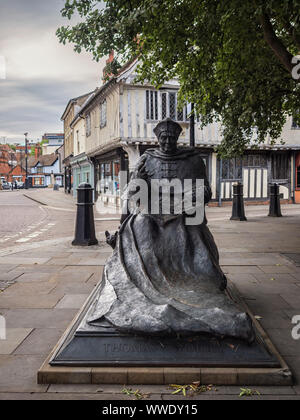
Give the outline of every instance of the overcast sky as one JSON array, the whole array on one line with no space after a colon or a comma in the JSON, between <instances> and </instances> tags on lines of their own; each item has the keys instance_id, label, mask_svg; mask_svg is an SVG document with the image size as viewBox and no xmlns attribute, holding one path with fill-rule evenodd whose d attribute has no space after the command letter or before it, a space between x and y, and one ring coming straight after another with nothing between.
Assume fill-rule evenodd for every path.
<instances>
[{"instance_id":1,"label":"overcast sky","mask_svg":"<svg viewBox=\"0 0 300 420\"><path fill-rule=\"evenodd\" d=\"M64 4L64 0L0 0L0 68L4 57L6 65L6 78L3 80L3 67L0 71L0 138L4 136L10 141L23 141L25 132L29 132L29 139L40 139L45 132L63 132L63 126L60 118L69 99L91 91L102 84L101 78L103 64L94 62L91 55L84 52L80 54L74 52L72 46L59 44L58 40L55 34L57 28L68 21L61 17L60 11Z\"/></svg>"}]
</instances>

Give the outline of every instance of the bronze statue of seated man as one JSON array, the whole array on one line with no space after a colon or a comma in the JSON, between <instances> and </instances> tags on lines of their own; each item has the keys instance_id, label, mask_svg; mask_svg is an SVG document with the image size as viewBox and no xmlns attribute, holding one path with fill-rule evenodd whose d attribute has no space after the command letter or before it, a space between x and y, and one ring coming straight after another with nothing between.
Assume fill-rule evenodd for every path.
<instances>
[{"instance_id":1,"label":"bronze statue of seated man","mask_svg":"<svg viewBox=\"0 0 300 420\"><path fill-rule=\"evenodd\" d=\"M159 141L159 149L148 149L140 158L129 184L124 202L124 210L121 220L121 226L116 236L107 235L108 242L115 248L113 254L105 266L100 292L89 313L88 322L92 325L111 325L119 331L139 335L187 336L205 333L221 337L235 337L251 342L254 338L253 326L249 316L241 310L226 292L226 278L219 265L218 251L212 235L208 229L205 214L200 224L188 224L186 212L165 214L160 203L154 203L153 190L150 186L158 180L179 180L182 185L189 179L194 186L200 180L203 186L203 207L211 198L211 192L206 173L206 167L196 148L177 148L177 142L182 129L180 125L168 118L158 124L154 131ZM148 208L142 207L140 199L129 203L135 193L133 185L142 179L147 187ZM151 211L153 203L158 210L154 215ZM185 201L185 189L180 200ZM192 190L193 200L196 191Z\"/></svg>"}]
</instances>

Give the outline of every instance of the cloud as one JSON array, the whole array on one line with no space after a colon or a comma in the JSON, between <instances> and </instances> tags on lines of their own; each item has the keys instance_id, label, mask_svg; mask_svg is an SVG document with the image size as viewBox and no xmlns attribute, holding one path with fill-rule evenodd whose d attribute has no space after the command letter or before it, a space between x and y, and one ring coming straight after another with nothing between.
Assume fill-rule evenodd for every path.
<instances>
[{"instance_id":1,"label":"cloud","mask_svg":"<svg viewBox=\"0 0 300 420\"><path fill-rule=\"evenodd\" d=\"M49 131L62 131L62 125L60 118L69 99L91 91L101 84L102 71L105 60L99 63L93 61L91 55L87 53L78 54L74 52L72 46L59 44L55 32L59 26L66 23L60 16L59 12L65 2L61 0L9 0L1 4L0 27L0 55L5 57L6 65L6 80L0 80L0 137L5 136L10 140L23 140L23 133L27 130L32 138L40 138L43 133Z\"/></svg>"}]
</instances>

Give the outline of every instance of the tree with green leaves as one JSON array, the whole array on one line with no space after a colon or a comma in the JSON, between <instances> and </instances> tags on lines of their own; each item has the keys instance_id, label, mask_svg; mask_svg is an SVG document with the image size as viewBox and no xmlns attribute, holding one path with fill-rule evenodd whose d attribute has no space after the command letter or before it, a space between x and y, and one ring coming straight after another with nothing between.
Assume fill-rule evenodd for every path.
<instances>
[{"instance_id":1,"label":"tree with green leaves","mask_svg":"<svg viewBox=\"0 0 300 420\"><path fill-rule=\"evenodd\" d=\"M114 50L119 58L111 66L110 71L117 72L123 62L134 57L139 57L138 81L150 81L157 89L167 80L176 77L180 83L180 102L194 102L197 114L201 116L202 126L217 120L222 123L224 139L219 149L220 154L225 157L241 154L250 142L263 143L268 134L273 142L278 142L287 116L292 115L300 124L300 57L296 57L300 50L300 0L105 0L105 6L101 0L67 0L61 14L70 20L77 12L81 18L78 24L59 28L57 34L61 43L72 42L77 53L84 49L92 53L96 60Z\"/></svg>"}]
</instances>

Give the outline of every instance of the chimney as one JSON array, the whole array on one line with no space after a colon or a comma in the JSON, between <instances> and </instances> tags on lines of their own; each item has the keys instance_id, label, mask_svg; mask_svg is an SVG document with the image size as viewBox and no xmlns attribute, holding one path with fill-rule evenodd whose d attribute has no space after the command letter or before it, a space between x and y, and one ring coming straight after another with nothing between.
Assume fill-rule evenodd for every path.
<instances>
[{"instance_id":1,"label":"chimney","mask_svg":"<svg viewBox=\"0 0 300 420\"><path fill-rule=\"evenodd\" d=\"M35 159L38 159L41 155L42 154L41 151L41 147L39 143L35 146Z\"/></svg>"}]
</instances>

